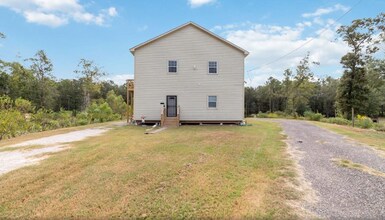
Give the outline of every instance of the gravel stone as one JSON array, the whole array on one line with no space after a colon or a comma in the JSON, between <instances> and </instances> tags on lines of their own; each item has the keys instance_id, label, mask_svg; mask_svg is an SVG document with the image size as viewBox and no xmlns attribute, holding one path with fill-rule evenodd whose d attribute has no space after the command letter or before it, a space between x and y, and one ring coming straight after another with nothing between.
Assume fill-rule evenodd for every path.
<instances>
[{"instance_id":1,"label":"gravel stone","mask_svg":"<svg viewBox=\"0 0 385 220\"><path fill-rule=\"evenodd\" d=\"M301 157L298 158L298 163L301 167L306 181L310 182L312 188L316 191L317 197L317 202L313 203L304 204L305 208L316 214L321 218L330 219L385 219L385 178L369 174L359 170L342 167L333 162L333 159L346 159L372 168L385 173L385 159L379 151L370 147L353 141L343 136L316 126L305 121L289 120L280 120L275 120L282 125L284 132L288 137L288 144L301 152Z\"/></svg>"}]
</instances>

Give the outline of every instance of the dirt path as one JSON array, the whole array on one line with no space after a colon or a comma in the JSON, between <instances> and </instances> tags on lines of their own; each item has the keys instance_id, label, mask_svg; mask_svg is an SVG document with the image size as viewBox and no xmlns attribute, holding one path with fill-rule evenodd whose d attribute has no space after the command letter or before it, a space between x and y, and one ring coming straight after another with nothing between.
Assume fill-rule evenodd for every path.
<instances>
[{"instance_id":1,"label":"dirt path","mask_svg":"<svg viewBox=\"0 0 385 220\"><path fill-rule=\"evenodd\" d=\"M69 148L69 143L83 140L87 138L92 137L98 136L108 131L114 126L121 126L125 123L118 122L107 126L95 128L90 128L82 130L70 132L64 134L54 135L50 136L27 141L12 145L1 147L0 149L8 149L8 150L0 152L0 175L7 173L13 170L18 169L25 166L36 164L45 159L49 157L46 153L53 153L57 152L62 151ZM29 148L32 146L39 146L35 148Z\"/></svg>"},{"instance_id":2,"label":"dirt path","mask_svg":"<svg viewBox=\"0 0 385 220\"><path fill-rule=\"evenodd\" d=\"M289 148L294 152L298 152L297 159L306 181L310 183L317 196L316 202L304 204L305 208L316 214L321 218L334 219L381 219L385 218L385 178L381 176L372 174L356 167L345 167L335 161L349 161L362 166L385 174L385 158L380 156L379 152L369 147L354 142L345 138L345 137L316 126L304 121L288 120L275 120L282 125L285 133L288 137Z\"/></svg>"}]
</instances>

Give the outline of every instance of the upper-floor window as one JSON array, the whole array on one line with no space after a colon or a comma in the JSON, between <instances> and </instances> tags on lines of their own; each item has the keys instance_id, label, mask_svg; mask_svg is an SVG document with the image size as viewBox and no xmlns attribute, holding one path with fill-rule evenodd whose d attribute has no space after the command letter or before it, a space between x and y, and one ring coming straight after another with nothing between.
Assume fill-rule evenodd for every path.
<instances>
[{"instance_id":1,"label":"upper-floor window","mask_svg":"<svg viewBox=\"0 0 385 220\"><path fill-rule=\"evenodd\" d=\"M208 64L209 68L208 66L209 70L209 74L217 74L218 72L218 66L217 61L209 61Z\"/></svg>"},{"instance_id":2,"label":"upper-floor window","mask_svg":"<svg viewBox=\"0 0 385 220\"><path fill-rule=\"evenodd\" d=\"M171 73L176 73L177 71L177 61L175 60L169 60L168 63L168 72Z\"/></svg>"},{"instance_id":3,"label":"upper-floor window","mask_svg":"<svg viewBox=\"0 0 385 220\"><path fill-rule=\"evenodd\" d=\"M208 96L208 107L211 108L216 108L217 106L217 96Z\"/></svg>"}]
</instances>

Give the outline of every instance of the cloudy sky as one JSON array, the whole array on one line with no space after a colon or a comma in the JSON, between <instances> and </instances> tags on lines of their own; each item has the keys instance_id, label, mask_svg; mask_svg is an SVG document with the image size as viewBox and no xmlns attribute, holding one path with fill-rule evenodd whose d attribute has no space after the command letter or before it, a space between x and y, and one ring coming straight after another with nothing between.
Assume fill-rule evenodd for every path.
<instances>
[{"instance_id":1,"label":"cloudy sky","mask_svg":"<svg viewBox=\"0 0 385 220\"><path fill-rule=\"evenodd\" d=\"M193 21L251 52L246 61L245 79L248 85L261 85L270 75L280 79L285 68L293 68L309 51L312 61L320 62L319 66L312 67L318 77L330 76L339 77L342 71L339 62L340 57L347 51L346 45L338 39L335 30L342 24L349 24L354 18L373 17L385 10L385 0L292 0L288 1L278 0L171 0L164 1L145 0L7 0L0 0L0 31L8 37L0 41L0 59L22 62L35 54L37 50L44 49L54 64L54 75L58 78L72 78L76 76L73 72L81 58L92 59L109 73L109 78L121 84L126 79L133 76L133 57L129 51L131 47L189 21Z\"/></svg>"}]
</instances>

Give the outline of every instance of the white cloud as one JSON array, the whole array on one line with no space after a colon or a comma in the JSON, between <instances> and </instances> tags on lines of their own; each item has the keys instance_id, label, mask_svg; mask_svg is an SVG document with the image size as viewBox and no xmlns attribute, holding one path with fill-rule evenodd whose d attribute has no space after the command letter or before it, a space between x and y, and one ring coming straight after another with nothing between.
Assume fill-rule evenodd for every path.
<instances>
[{"instance_id":1,"label":"white cloud","mask_svg":"<svg viewBox=\"0 0 385 220\"><path fill-rule=\"evenodd\" d=\"M78 0L0 0L0 6L9 8L14 11L24 16L27 22L39 24L54 27L56 27L67 24L71 20L81 23L89 24L104 25L109 18L117 16L118 12L117 12L116 8L112 7L102 10L98 13L92 13L87 11L84 6L80 4Z\"/></svg>"},{"instance_id":2,"label":"white cloud","mask_svg":"<svg viewBox=\"0 0 385 220\"><path fill-rule=\"evenodd\" d=\"M142 26L136 29L140 32L142 32L147 30L149 28L147 27L149 26L146 25Z\"/></svg>"},{"instance_id":3,"label":"white cloud","mask_svg":"<svg viewBox=\"0 0 385 220\"><path fill-rule=\"evenodd\" d=\"M104 78L103 80L111 80L118 85L122 85L125 84L127 79L133 79L134 77L134 75L132 74L118 74L116 75L110 75Z\"/></svg>"},{"instance_id":4,"label":"white cloud","mask_svg":"<svg viewBox=\"0 0 385 220\"><path fill-rule=\"evenodd\" d=\"M110 7L108 10L108 15L112 17L114 17L118 15L118 13L115 7Z\"/></svg>"},{"instance_id":5,"label":"white cloud","mask_svg":"<svg viewBox=\"0 0 385 220\"><path fill-rule=\"evenodd\" d=\"M188 4L193 8L196 8L202 6L206 4L209 4L215 2L215 0L188 0Z\"/></svg>"},{"instance_id":6,"label":"white cloud","mask_svg":"<svg viewBox=\"0 0 385 220\"><path fill-rule=\"evenodd\" d=\"M54 14L49 14L41 12L31 11L26 11L23 13L28 23L37 23L49 26L54 27L60 26L68 23L68 20L57 16Z\"/></svg>"},{"instance_id":7,"label":"white cloud","mask_svg":"<svg viewBox=\"0 0 385 220\"><path fill-rule=\"evenodd\" d=\"M314 61L322 63L319 67L313 65L313 69L317 74L317 71L327 75L332 75L337 71L327 72L331 69L341 69L339 62L341 57L349 50L342 40L335 40L337 37L335 30L338 25L334 21L330 20L322 20L324 25L318 25L308 21L305 21L292 26L266 25L248 23L248 26L236 25L230 25L216 26L212 29L219 31L228 40L236 44L249 51L250 53L246 60L246 70L257 68L255 70L245 73L245 79L248 85L256 86L263 84L271 76L282 79L284 70L288 68L294 68L305 55L310 51L310 61ZM314 36L310 36L306 35L309 31L316 29ZM227 29L225 27L234 27Z\"/></svg>"},{"instance_id":8,"label":"white cloud","mask_svg":"<svg viewBox=\"0 0 385 220\"><path fill-rule=\"evenodd\" d=\"M313 17L317 17L328 14L334 12L338 11L342 11L345 12L349 10L349 7L343 6L345 5L337 4L331 7L325 8L318 8L315 12L307 13L302 14L302 17L306 18Z\"/></svg>"}]
</instances>

